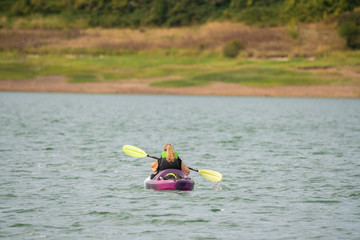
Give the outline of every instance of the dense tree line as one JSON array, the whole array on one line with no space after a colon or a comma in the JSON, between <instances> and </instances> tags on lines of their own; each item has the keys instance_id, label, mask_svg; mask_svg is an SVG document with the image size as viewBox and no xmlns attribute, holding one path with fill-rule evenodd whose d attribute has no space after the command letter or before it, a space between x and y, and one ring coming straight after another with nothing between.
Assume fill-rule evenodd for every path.
<instances>
[{"instance_id":1,"label":"dense tree line","mask_svg":"<svg viewBox=\"0 0 360 240\"><path fill-rule=\"evenodd\" d=\"M5 15L9 18L22 16L23 17L30 16L34 14L49 15L59 15L66 19L83 18L87 21L89 26L116 27L163 26L173 27L174 26L183 26L195 24L200 24L209 21L220 20L243 21L250 24L259 24L268 26L285 24L294 19L299 22L306 22L319 21L327 18L331 16L340 17L343 13L353 11L356 7L360 6L360 0L0 0L0 14Z\"/></svg>"}]
</instances>

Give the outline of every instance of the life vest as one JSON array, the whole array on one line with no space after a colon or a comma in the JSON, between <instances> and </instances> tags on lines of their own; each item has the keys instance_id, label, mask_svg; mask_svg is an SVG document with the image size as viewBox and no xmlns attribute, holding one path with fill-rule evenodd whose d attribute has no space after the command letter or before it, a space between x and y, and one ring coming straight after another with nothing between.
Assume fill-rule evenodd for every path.
<instances>
[{"instance_id":1,"label":"life vest","mask_svg":"<svg viewBox=\"0 0 360 240\"><path fill-rule=\"evenodd\" d=\"M175 157L177 158L173 161L175 162L168 162L166 159L166 157L167 155L165 151L163 152L162 153L162 158L158 160L158 172L167 169L176 169L181 170L181 165L182 161L179 157L177 152L175 152Z\"/></svg>"}]
</instances>

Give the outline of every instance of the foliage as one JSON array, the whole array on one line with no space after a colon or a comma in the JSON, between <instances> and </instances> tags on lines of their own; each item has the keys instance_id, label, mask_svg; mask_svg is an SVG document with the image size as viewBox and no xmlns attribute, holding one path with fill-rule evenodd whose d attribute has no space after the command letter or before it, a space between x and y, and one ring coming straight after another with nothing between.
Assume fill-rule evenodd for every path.
<instances>
[{"instance_id":1,"label":"foliage","mask_svg":"<svg viewBox=\"0 0 360 240\"><path fill-rule=\"evenodd\" d=\"M300 28L297 26L296 21L294 18L292 18L289 23L287 29L287 31L289 34L293 39L297 39L299 36L300 32Z\"/></svg>"},{"instance_id":2,"label":"foliage","mask_svg":"<svg viewBox=\"0 0 360 240\"><path fill-rule=\"evenodd\" d=\"M231 40L224 46L223 50L223 54L225 57L234 58L238 55L239 51L244 49L244 47L241 41L237 40Z\"/></svg>"},{"instance_id":3,"label":"foliage","mask_svg":"<svg viewBox=\"0 0 360 240\"><path fill-rule=\"evenodd\" d=\"M262 26L274 26L281 25L285 23L287 18L285 12L283 12L283 8L282 4L275 4L267 6L268 5L260 5L259 3L256 5L247 7L240 11L233 14L235 20L239 20L244 22L248 24L254 24Z\"/></svg>"},{"instance_id":4,"label":"foliage","mask_svg":"<svg viewBox=\"0 0 360 240\"><path fill-rule=\"evenodd\" d=\"M0 0L0 16L6 16L10 18L28 17L35 14L40 14L44 16L53 15L58 15L65 19L70 24L75 19L82 22L86 21L88 26L115 27L165 26L180 26L198 24L214 20L227 20L244 21L250 24L256 24L264 26L272 26L282 24L286 24L293 18L298 22L307 22L323 20L330 16L338 17L345 12L351 11L360 5L359 0L180 0L75 0L71 1L67 0Z\"/></svg>"},{"instance_id":5,"label":"foliage","mask_svg":"<svg viewBox=\"0 0 360 240\"><path fill-rule=\"evenodd\" d=\"M343 12L350 11L354 9L355 7L360 5L359 1L355 0L286 0L284 5L285 11L291 14L291 16L296 17L299 21L306 22L320 21L325 19L329 16L339 16Z\"/></svg>"},{"instance_id":6,"label":"foliage","mask_svg":"<svg viewBox=\"0 0 360 240\"><path fill-rule=\"evenodd\" d=\"M340 19L339 20L339 34L340 36L345 38L346 40L346 44L349 48L354 49L359 49L360 47L360 13L358 12L354 12L356 13L346 14L342 15Z\"/></svg>"}]
</instances>

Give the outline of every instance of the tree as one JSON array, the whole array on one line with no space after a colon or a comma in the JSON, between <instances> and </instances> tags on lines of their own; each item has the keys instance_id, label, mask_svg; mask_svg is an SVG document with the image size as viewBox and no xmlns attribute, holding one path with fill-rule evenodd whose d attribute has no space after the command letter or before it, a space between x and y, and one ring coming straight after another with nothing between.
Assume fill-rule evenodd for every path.
<instances>
[{"instance_id":1,"label":"tree","mask_svg":"<svg viewBox=\"0 0 360 240\"><path fill-rule=\"evenodd\" d=\"M167 20L168 16L168 8L169 10L168 1L166 0L157 0L159 1L155 1L151 10L152 12L148 22L155 25L161 26L165 24Z\"/></svg>"},{"instance_id":2,"label":"tree","mask_svg":"<svg viewBox=\"0 0 360 240\"><path fill-rule=\"evenodd\" d=\"M354 49L359 49L360 47L360 14L357 12L353 13L344 14L340 17L339 22L339 35L344 38L346 39L346 44L349 48Z\"/></svg>"}]
</instances>

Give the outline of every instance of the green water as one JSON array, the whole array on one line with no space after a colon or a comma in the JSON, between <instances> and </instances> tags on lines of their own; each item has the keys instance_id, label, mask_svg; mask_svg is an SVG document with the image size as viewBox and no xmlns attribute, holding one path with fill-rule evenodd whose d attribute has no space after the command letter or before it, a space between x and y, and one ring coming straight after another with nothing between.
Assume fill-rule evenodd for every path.
<instances>
[{"instance_id":1,"label":"green water","mask_svg":"<svg viewBox=\"0 0 360 240\"><path fill-rule=\"evenodd\" d=\"M13 93L0 93L0 238L7 239L193 239L360 239L360 99L316 99L158 96ZM120 150L125 143L142 148L150 155L160 155L164 143L172 143L186 164L194 168L215 170L223 173L223 181L215 185L193 171L190 176L196 181L194 192L160 192L143 189L143 181L150 173L151 159L132 159Z\"/></svg>"}]
</instances>

